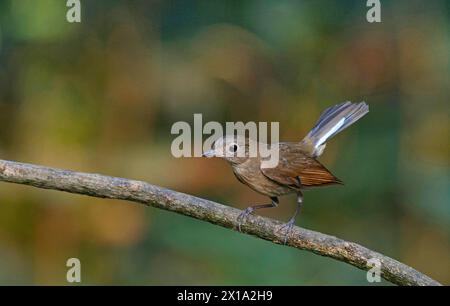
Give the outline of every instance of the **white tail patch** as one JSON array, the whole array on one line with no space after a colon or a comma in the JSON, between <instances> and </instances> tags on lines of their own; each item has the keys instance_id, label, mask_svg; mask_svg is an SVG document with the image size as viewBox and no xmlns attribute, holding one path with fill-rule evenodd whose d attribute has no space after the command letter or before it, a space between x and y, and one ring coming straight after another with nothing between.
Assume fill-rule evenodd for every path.
<instances>
[{"instance_id":1,"label":"white tail patch","mask_svg":"<svg viewBox=\"0 0 450 306\"><path fill-rule=\"evenodd\" d=\"M357 103L346 102L327 108L321 115L313 128L302 141L309 154L314 157L321 155L325 147L327 141L335 135L354 123L369 112L369 107L365 102Z\"/></svg>"},{"instance_id":2,"label":"white tail patch","mask_svg":"<svg viewBox=\"0 0 450 306\"><path fill-rule=\"evenodd\" d=\"M318 149L322 144L326 142L328 138L334 134L344 125L346 118L344 117L324 135L315 143L315 148ZM325 148L322 148L322 152L323 150Z\"/></svg>"}]
</instances>

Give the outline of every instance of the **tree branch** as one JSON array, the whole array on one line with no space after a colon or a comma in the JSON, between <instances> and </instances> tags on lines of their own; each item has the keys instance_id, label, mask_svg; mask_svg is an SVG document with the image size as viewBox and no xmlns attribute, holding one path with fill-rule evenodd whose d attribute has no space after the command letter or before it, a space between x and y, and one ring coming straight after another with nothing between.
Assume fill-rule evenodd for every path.
<instances>
[{"instance_id":1,"label":"tree branch","mask_svg":"<svg viewBox=\"0 0 450 306\"><path fill-rule=\"evenodd\" d=\"M174 212L218 225L227 228L235 229L237 225L237 218L241 211L237 209L197 197L163 188L140 181L57 169L9 161L0 160L0 181L28 185L40 188L57 190L96 197L132 201ZM400 285L440 285L438 282L408 266L386 256L368 249L355 243L345 241L335 237L298 227L294 227L290 236L287 241L287 245L302 250L310 251L322 256L326 256L352 265L363 270L369 270L368 260L375 258L381 261L381 276L392 283ZM269 218L250 215L242 227L242 232L282 245L284 241L284 233L277 230L282 223Z\"/></svg>"}]
</instances>

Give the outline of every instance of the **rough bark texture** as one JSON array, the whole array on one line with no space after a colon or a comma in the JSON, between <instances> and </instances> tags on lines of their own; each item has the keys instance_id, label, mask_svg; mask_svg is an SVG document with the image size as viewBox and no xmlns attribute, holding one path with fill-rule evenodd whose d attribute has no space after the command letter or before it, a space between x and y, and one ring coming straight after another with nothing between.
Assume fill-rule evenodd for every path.
<instances>
[{"instance_id":1,"label":"rough bark texture","mask_svg":"<svg viewBox=\"0 0 450 306\"><path fill-rule=\"evenodd\" d=\"M131 201L171 211L235 230L237 226L237 218L241 211L237 209L207 200L153 185L140 181L94 174L83 173L44 167L35 165L0 160L0 181L28 185L40 188L51 189L97 197ZM392 283L400 285L440 285L439 283L425 275L406 265L379 253L370 250L355 243L345 241L335 237L294 226L292 233L287 241L287 245L302 250L310 251L322 256L326 256L352 265L363 270L369 270L368 260L375 258L379 259L381 263L381 276ZM279 244L284 244L284 232L278 230L281 223L275 220L258 216L250 215L242 227L242 232Z\"/></svg>"}]
</instances>

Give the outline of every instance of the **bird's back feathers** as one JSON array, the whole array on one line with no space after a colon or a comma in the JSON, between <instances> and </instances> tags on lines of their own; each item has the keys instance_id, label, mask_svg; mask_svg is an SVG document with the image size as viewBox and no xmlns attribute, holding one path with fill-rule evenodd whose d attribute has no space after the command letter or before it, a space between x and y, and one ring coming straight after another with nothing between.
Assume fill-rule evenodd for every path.
<instances>
[{"instance_id":1,"label":"bird's back feathers","mask_svg":"<svg viewBox=\"0 0 450 306\"><path fill-rule=\"evenodd\" d=\"M299 189L303 187L310 187L334 184L342 184L342 182L336 177L318 161L304 153L302 146L297 143L279 143L279 162L276 168L260 168L263 174L270 179L280 184L289 186L294 189Z\"/></svg>"}]
</instances>

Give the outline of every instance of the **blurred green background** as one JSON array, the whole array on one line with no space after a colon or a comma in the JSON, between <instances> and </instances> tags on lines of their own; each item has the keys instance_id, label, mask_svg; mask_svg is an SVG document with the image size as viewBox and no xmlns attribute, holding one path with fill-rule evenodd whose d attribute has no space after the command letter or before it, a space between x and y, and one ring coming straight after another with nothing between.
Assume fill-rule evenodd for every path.
<instances>
[{"instance_id":1,"label":"blurred green background","mask_svg":"<svg viewBox=\"0 0 450 306\"><path fill-rule=\"evenodd\" d=\"M298 141L307 133L324 108L347 100L368 102L371 113L329 143L321 160L346 185L306 191L304 211L296 224L353 241L397 259L444 283L450 284L450 137L449 116L450 88L450 1L382 1L382 24L366 22L366 1L320 0L290 1L82 1L82 23L72 25L66 21L66 0L0 0L0 158L137 179L242 208L268 200L236 181L228 165L222 160L194 158L175 159L171 154L170 126L178 120L193 122L193 113L202 113L205 121L280 121L281 140ZM278 245L175 214L124 202L99 199L0 183L0 284L66 284L66 260L72 256L81 259L83 284L216 284L239 285L368 284L365 272L330 259ZM279 208L260 213L286 221L295 209L295 197L283 197Z\"/></svg>"}]
</instances>

